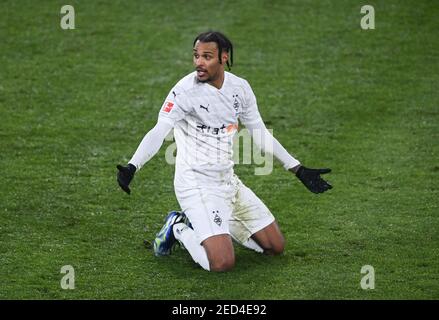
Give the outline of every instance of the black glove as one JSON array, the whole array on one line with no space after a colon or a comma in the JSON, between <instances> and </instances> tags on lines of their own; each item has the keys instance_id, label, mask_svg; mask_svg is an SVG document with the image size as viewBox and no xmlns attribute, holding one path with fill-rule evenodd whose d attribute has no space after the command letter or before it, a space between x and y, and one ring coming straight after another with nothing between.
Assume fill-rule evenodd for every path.
<instances>
[{"instance_id":1,"label":"black glove","mask_svg":"<svg viewBox=\"0 0 439 320\"><path fill-rule=\"evenodd\" d=\"M119 170L117 174L117 180L119 185L126 193L130 194L131 190L130 191L129 185L133 178L136 170L135 166L131 164L129 164L126 166L117 165L117 169Z\"/></svg>"},{"instance_id":2,"label":"black glove","mask_svg":"<svg viewBox=\"0 0 439 320\"><path fill-rule=\"evenodd\" d=\"M307 168L303 166L300 166L296 173L297 178L313 193L322 193L332 188L332 186L327 182L320 177L320 174L325 174L331 172L331 169L313 169Z\"/></svg>"}]
</instances>

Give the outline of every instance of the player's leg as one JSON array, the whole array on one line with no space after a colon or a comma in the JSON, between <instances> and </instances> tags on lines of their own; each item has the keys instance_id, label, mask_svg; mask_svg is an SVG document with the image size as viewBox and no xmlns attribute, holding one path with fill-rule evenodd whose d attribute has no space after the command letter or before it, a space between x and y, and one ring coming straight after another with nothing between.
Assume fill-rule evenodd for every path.
<instances>
[{"instance_id":1,"label":"player's leg","mask_svg":"<svg viewBox=\"0 0 439 320\"><path fill-rule=\"evenodd\" d=\"M234 207L230 222L230 230L231 234L236 241L248 248L258 252L263 252L267 254L279 254L283 252L285 240L272 214L262 201L247 187L235 176L236 194L233 203Z\"/></svg>"},{"instance_id":2,"label":"player's leg","mask_svg":"<svg viewBox=\"0 0 439 320\"><path fill-rule=\"evenodd\" d=\"M210 237L203 241L202 244L207 254L211 271L216 271L218 272L227 271L233 268L235 264L235 259L234 250L232 242L230 235L226 234L221 234Z\"/></svg>"},{"instance_id":3,"label":"player's leg","mask_svg":"<svg viewBox=\"0 0 439 320\"><path fill-rule=\"evenodd\" d=\"M285 240L275 220L264 228L264 223L258 225L256 220L250 224L256 227L253 227L248 228L248 220L247 224L235 221L230 223L230 230L233 240L249 249L256 251L256 252L271 255L277 255L283 253L285 245ZM239 236L244 233L247 236ZM253 232L252 230L259 230Z\"/></svg>"},{"instance_id":4,"label":"player's leg","mask_svg":"<svg viewBox=\"0 0 439 320\"><path fill-rule=\"evenodd\" d=\"M228 234L224 234L212 236L206 239L200 244L196 232L183 223L178 223L173 226L176 239L183 244L195 262L196 262L206 270L219 272L231 270L235 263L235 259L233 245L230 237Z\"/></svg>"},{"instance_id":5,"label":"player's leg","mask_svg":"<svg viewBox=\"0 0 439 320\"><path fill-rule=\"evenodd\" d=\"M183 245L189 253L194 261L199 264L202 268L208 271L210 270L210 265L208 257L205 249L200 243L198 239L197 235L194 230L187 225L183 223L178 223L173 226L173 232L176 238L179 242L183 244Z\"/></svg>"},{"instance_id":6,"label":"player's leg","mask_svg":"<svg viewBox=\"0 0 439 320\"><path fill-rule=\"evenodd\" d=\"M201 265L204 269L214 271L226 271L232 268L235 260L233 247L228 228L228 221L231 214L231 206L228 201L227 197L216 189L212 190L202 189L204 190L192 189L190 190L176 190L177 198L182 208L189 219L193 229L187 228L182 224L176 224L174 227L174 232L176 239L183 243L184 247L188 250L194 260Z\"/></svg>"},{"instance_id":7,"label":"player's leg","mask_svg":"<svg viewBox=\"0 0 439 320\"><path fill-rule=\"evenodd\" d=\"M280 230L276 221L274 221L269 225L262 229L254 233L251 237L261 248L263 248L265 254L274 255L278 255L283 253L285 246L285 240L283 235Z\"/></svg>"}]
</instances>

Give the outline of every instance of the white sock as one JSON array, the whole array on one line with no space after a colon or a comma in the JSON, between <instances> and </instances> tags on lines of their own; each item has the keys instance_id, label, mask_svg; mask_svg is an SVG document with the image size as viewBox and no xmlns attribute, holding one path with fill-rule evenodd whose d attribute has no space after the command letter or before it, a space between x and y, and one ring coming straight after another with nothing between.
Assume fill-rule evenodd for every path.
<instances>
[{"instance_id":1,"label":"white sock","mask_svg":"<svg viewBox=\"0 0 439 320\"><path fill-rule=\"evenodd\" d=\"M256 240L255 242L252 238L249 238L248 240L243 243L242 244L242 245L259 253L263 253L265 251L257 244Z\"/></svg>"},{"instance_id":2,"label":"white sock","mask_svg":"<svg viewBox=\"0 0 439 320\"><path fill-rule=\"evenodd\" d=\"M204 248L198 241L196 238L196 235L194 231L184 223L178 223L173 226L173 230L175 238L181 242L182 242L184 246L188 251L195 262L199 264L204 270L210 271L210 266L206 252Z\"/></svg>"}]
</instances>

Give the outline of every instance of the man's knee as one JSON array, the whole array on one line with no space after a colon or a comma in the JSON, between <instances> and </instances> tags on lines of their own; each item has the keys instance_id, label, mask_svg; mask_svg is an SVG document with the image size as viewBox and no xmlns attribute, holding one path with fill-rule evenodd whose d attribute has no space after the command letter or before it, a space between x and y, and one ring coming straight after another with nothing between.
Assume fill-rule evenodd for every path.
<instances>
[{"instance_id":1,"label":"man's knee","mask_svg":"<svg viewBox=\"0 0 439 320\"><path fill-rule=\"evenodd\" d=\"M234 266L235 264L235 260L232 256L232 258L225 258L215 259L211 261L209 261L210 265L210 271L219 272L223 272L231 270Z\"/></svg>"},{"instance_id":2,"label":"man's knee","mask_svg":"<svg viewBox=\"0 0 439 320\"><path fill-rule=\"evenodd\" d=\"M263 249L265 254L272 255L279 255L283 253L285 248L285 239L280 230L276 222L272 223L263 229L255 233L252 237L259 245Z\"/></svg>"},{"instance_id":3,"label":"man's knee","mask_svg":"<svg viewBox=\"0 0 439 320\"><path fill-rule=\"evenodd\" d=\"M233 245L230 236L227 234L221 235L213 236L205 240L202 244L206 251L211 271L221 272L230 270L234 267L235 263L235 259Z\"/></svg>"},{"instance_id":4,"label":"man's knee","mask_svg":"<svg viewBox=\"0 0 439 320\"><path fill-rule=\"evenodd\" d=\"M271 250L273 255L279 255L283 253L285 248L285 240L283 239L281 240L280 240L274 244L272 246Z\"/></svg>"},{"instance_id":5,"label":"man's knee","mask_svg":"<svg viewBox=\"0 0 439 320\"><path fill-rule=\"evenodd\" d=\"M264 249L264 253L270 255L280 255L284 252L285 246L285 239L281 236L274 241L270 241L263 249Z\"/></svg>"}]
</instances>

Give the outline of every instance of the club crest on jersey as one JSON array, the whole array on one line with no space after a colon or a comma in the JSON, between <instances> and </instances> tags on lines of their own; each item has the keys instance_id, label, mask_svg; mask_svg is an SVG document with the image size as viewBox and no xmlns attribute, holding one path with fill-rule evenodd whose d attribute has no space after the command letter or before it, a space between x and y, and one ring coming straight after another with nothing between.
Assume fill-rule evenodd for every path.
<instances>
[{"instance_id":1,"label":"club crest on jersey","mask_svg":"<svg viewBox=\"0 0 439 320\"><path fill-rule=\"evenodd\" d=\"M238 98L237 100L238 96L237 94L235 95L233 95L234 100L233 105L234 110L235 108L236 116L238 116L240 112L239 113L239 108L240 104Z\"/></svg>"},{"instance_id":2,"label":"club crest on jersey","mask_svg":"<svg viewBox=\"0 0 439 320\"><path fill-rule=\"evenodd\" d=\"M174 103L170 102L166 102L163 107L163 111L167 113L169 113L172 109L174 105Z\"/></svg>"}]
</instances>

